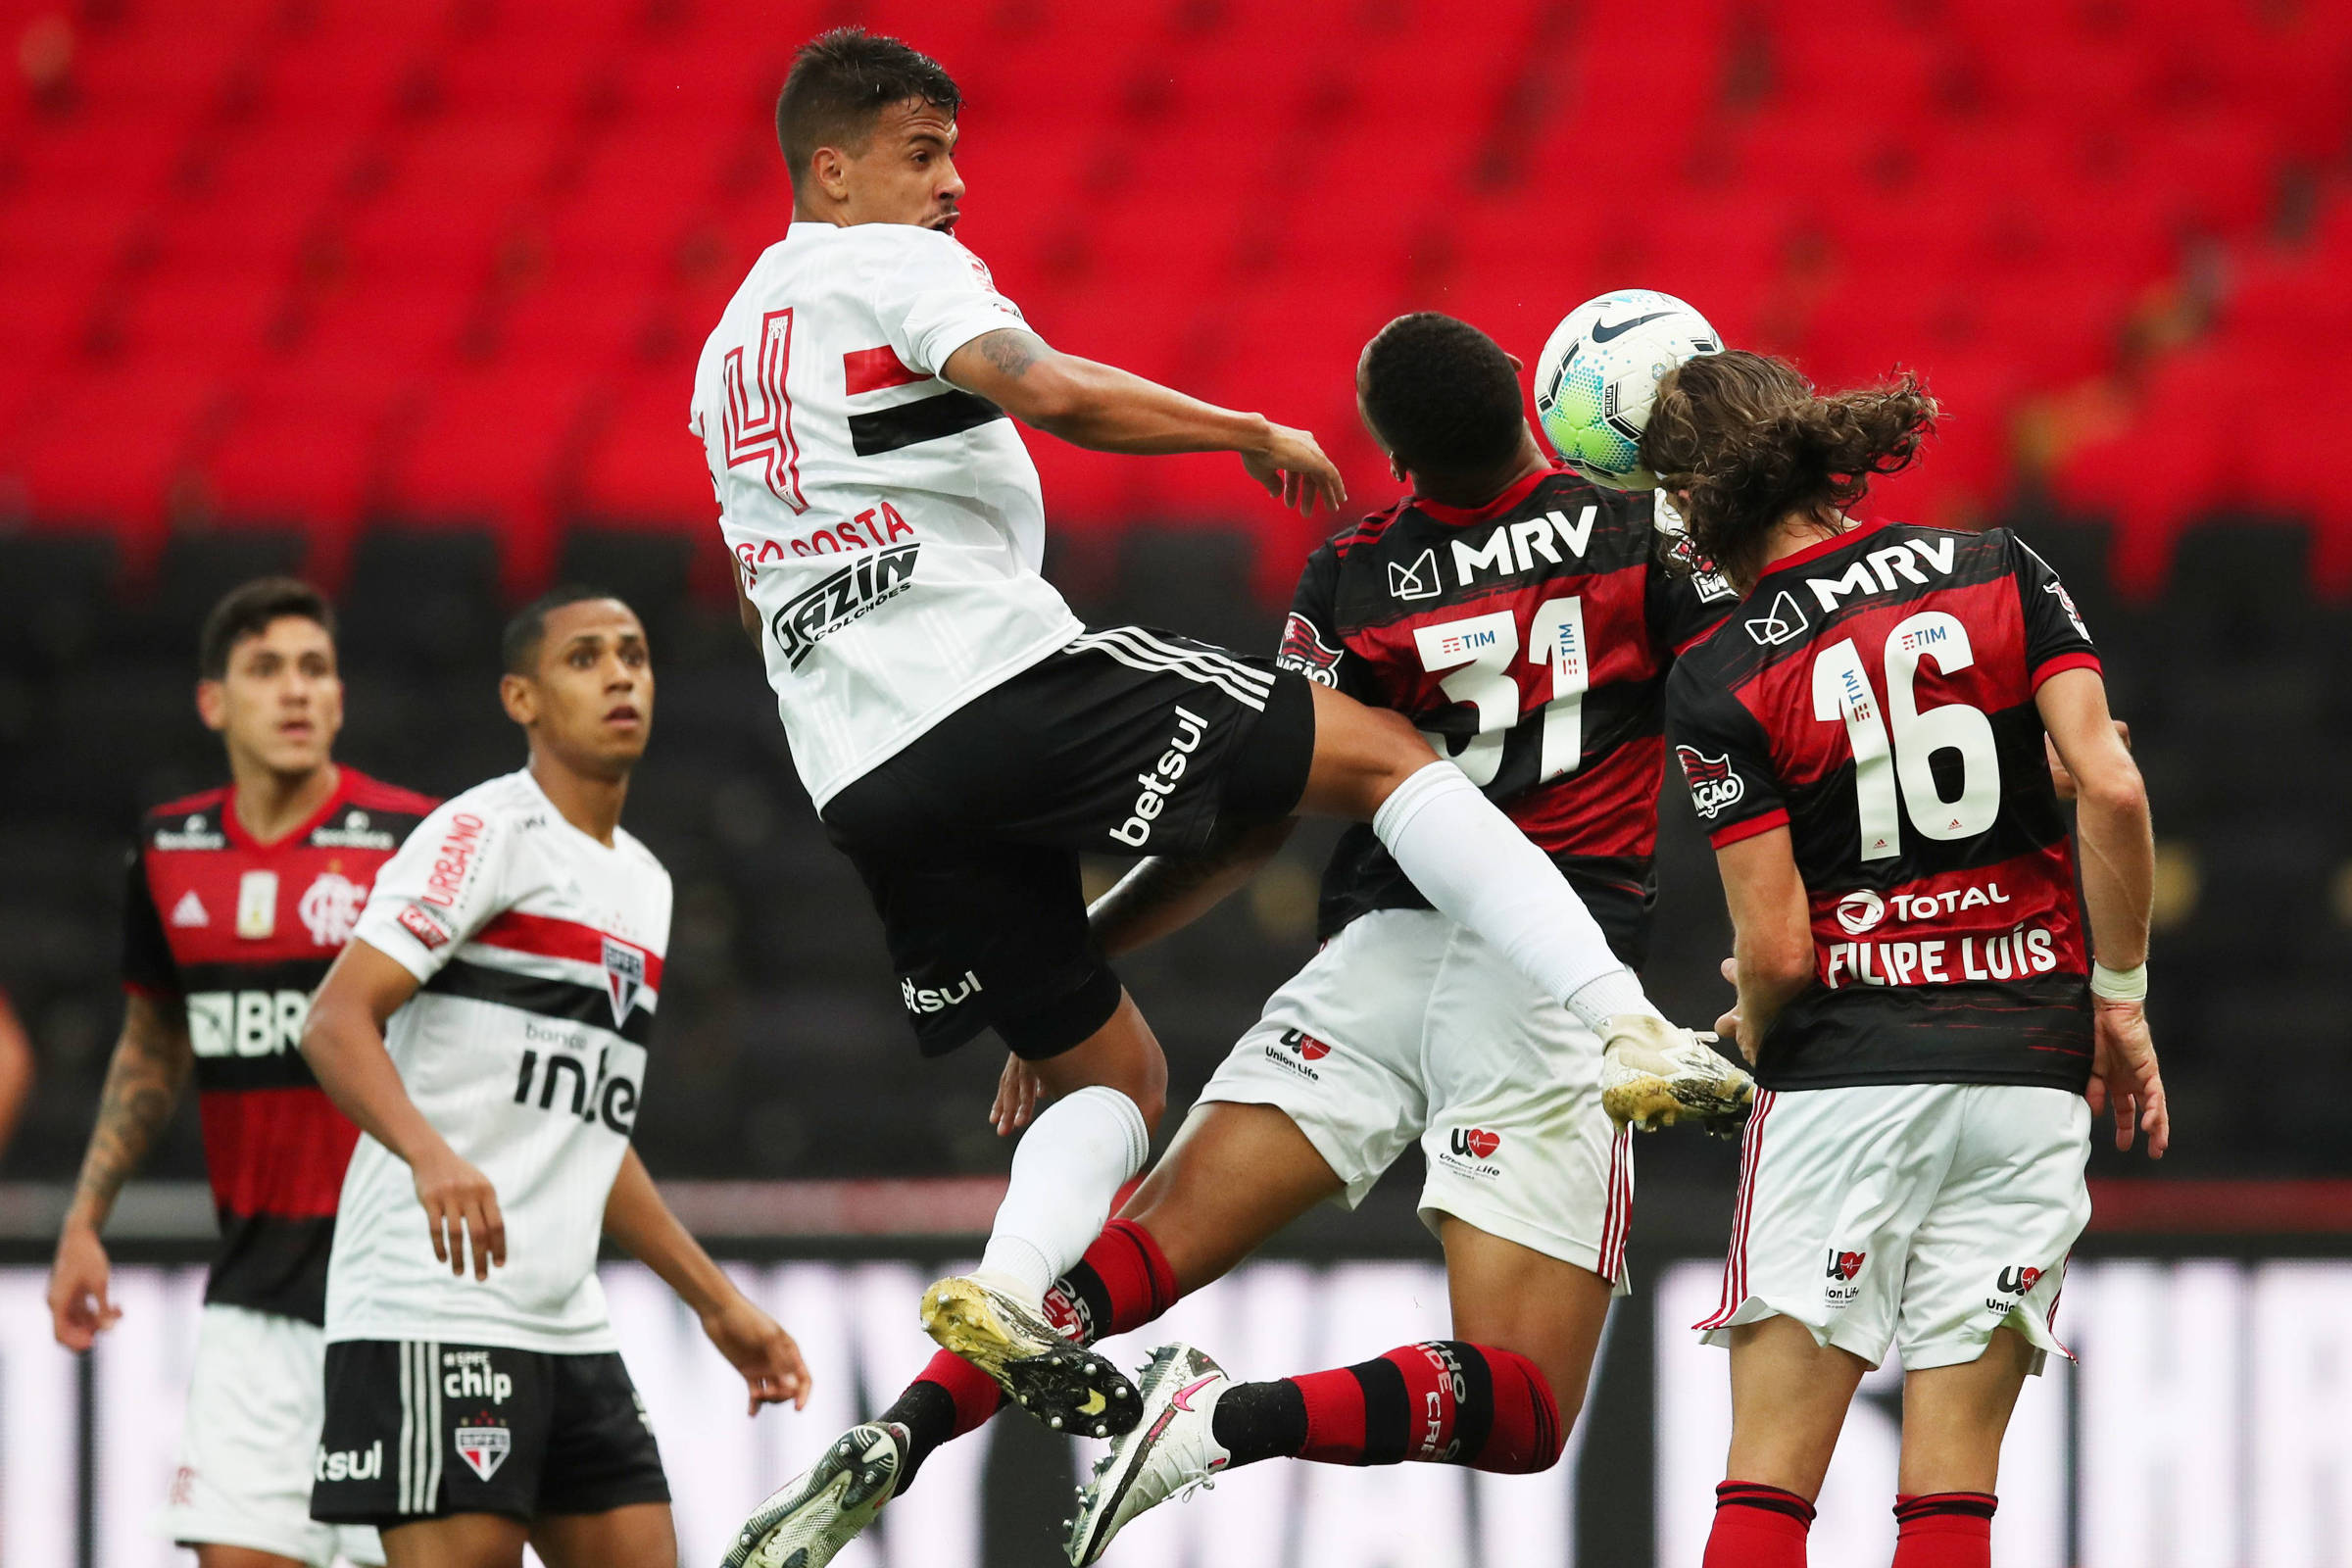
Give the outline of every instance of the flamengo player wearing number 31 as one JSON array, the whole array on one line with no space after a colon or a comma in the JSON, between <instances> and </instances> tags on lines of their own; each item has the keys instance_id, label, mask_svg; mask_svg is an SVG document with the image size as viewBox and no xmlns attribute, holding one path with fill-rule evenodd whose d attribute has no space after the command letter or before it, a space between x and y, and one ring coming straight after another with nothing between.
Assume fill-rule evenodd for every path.
<instances>
[{"instance_id":1,"label":"flamengo player wearing number 31","mask_svg":"<svg viewBox=\"0 0 2352 1568\"><path fill-rule=\"evenodd\" d=\"M2170 1136L2163 1091L2141 1003L2154 871L2148 809L2139 775L2111 723L2097 655L2063 584L2008 530L1972 534L1848 518L1870 476L1903 467L1933 424L1936 407L1914 382L1822 398L1781 361L1733 352L1687 363L1664 379L1642 439L1642 459L1681 499L1692 540L1744 594L1725 624L1680 662L1668 683L1668 731L1717 853L1736 930L1737 1036L1759 1078L1721 1304L1699 1329L1731 1348L1734 1429L1706 1568L1802 1568L1812 1508L1857 1380L1894 1345L1906 1371L1895 1568L1986 1568L2001 1441L2024 1378L2062 1346L2051 1330L2069 1250L2089 1216L2083 1174L2092 1110L2113 1104L2119 1148L2142 1130L2159 1157ZM2083 898L2045 756L2045 736L2077 787ZM2084 903L2099 961L2085 962Z\"/></svg>"},{"instance_id":2,"label":"flamengo player wearing number 31","mask_svg":"<svg viewBox=\"0 0 2352 1568\"><path fill-rule=\"evenodd\" d=\"M670 880L658 859L617 824L630 774L651 729L654 684L643 627L621 602L567 589L527 608L506 630L501 700L530 740L528 767L467 790L432 813L380 874L353 940L314 1002L302 1048L324 1088L360 1126L327 1283L324 1418L311 1510L320 1520L377 1525L392 1568L520 1568L526 1539L550 1568L674 1568L677 1558L666 1483L645 1412L618 1354L595 1269L601 1235L646 1262L695 1309L710 1341L746 1377L752 1405L807 1397L808 1375L791 1338L738 1291L670 1214L628 1142L644 1084L671 910Z\"/></svg>"},{"instance_id":3,"label":"flamengo player wearing number 31","mask_svg":"<svg viewBox=\"0 0 2352 1568\"><path fill-rule=\"evenodd\" d=\"M941 66L902 43L844 28L803 48L777 104L777 133L795 187L794 224L756 264L703 350L692 403L745 601L802 778L830 834L859 867L883 921L910 1021L925 1054L949 1053L992 1026L1054 1098L1015 1152L1008 1192L975 1276L937 1284L924 1301L925 1326L1049 1423L1104 1435L1134 1423L1135 1389L1100 1355L1067 1345L1038 1316L1045 1293L1099 1234L1115 1192L1142 1165L1167 1079L1159 1048L1089 934L1077 856L1197 854L1215 833L1307 812L1367 822L1430 902L1471 929L1599 1034L1701 1050L1662 1021L1556 867L1398 714L1375 711L1290 669L1134 627L1087 631L1039 572L1045 512L1036 472L1008 415L1078 445L1118 453L1235 452L1266 490L1305 512L1344 500L1338 474L1308 433L1203 403L1046 345L952 233L965 189L953 162L960 95ZM899 1462L880 1439L840 1463L862 1473Z\"/></svg>"}]
</instances>

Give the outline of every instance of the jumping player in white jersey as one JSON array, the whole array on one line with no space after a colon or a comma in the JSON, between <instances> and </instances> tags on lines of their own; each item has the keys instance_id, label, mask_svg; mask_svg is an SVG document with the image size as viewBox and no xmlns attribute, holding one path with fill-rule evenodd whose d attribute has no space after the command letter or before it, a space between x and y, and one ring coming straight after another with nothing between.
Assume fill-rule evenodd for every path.
<instances>
[{"instance_id":1,"label":"jumping player in white jersey","mask_svg":"<svg viewBox=\"0 0 2352 1568\"><path fill-rule=\"evenodd\" d=\"M1131 626L1087 631L1038 571L1045 518L1036 474L1008 415L1076 444L1114 453L1235 452L1268 492L1303 511L1343 500L1338 474L1307 433L1211 406L1046 345L952 233L964 188L953 163L959 93L939 65L897 41L843 28L803 48L777 104L777 133L795 184L795 223L756 264L704 348L692 402L741 585L801 774L830 834L858 866L880 913L921 1051L939 1055L993 1026L1054 1098L1015 1152L1008 1193L976 1275L938 1284L924 1298L925 1326L1052 1424L1106 1433L1133 1423L1134 1387L1102 1357L1067 1347L1038 1315L1046 1292L1099 1233L1116 1190L1140 1167L1164 1101L1165 1067L1158 1046L1088 932L1077 856L1196 854L1217 833L1304 812L1368 822L1414 885L1605 1039L1720 1060L1661 1021L1582 903L1546 858L1400 715L1372 710L1296 672Z\"/></svg>"},{"instance_id":2,"label":"jumping player in white jersey","mask_svg":"<svg viewBox=\"0 0 2352 1568\"><path fill-rule=\"evenodd\" d=\"M628 1140L642 1093L672 906L668 873L618 822L631 769L647 744L655 689L642 626L620 601L568 589L531 606L507 630L501 699L531 743L528 766L461 794L434 811L380 873L353 940L318 991L301 1046L321 1084L364 1132L349 1167L327 1282L325 1412L311 1511L318 1520L376 1525L392 1568L517 1568L526 1541L552 1568L673 1568L677 1556L666 1485L652 1432L618 1353L594 1267L603 1235L650 1265L696 1310L710 1341L746 1377L752 1405L808 1398L808 1376L791 1337L736 1289L667 1210Z\"/></svg>"}]
</instances>

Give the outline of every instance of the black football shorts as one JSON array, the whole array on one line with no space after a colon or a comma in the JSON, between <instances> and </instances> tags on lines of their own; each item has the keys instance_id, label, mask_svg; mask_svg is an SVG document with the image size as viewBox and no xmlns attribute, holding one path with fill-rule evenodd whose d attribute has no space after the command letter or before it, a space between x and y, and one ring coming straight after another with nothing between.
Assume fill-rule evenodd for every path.
<instances>
[{"instance_id":1,"label":"black football shorts","mask_svg":"<svg viewBox=\"0 0 2352 1568\"><path fill-rule=\"evenodd\" d=\"M831 838L856 861L884 923L904 1004L924 1055L942 1055L993 1026L1016 1054L1039 1060L1071 1049L1099 1030L1117 1008L1121 987L1089 933L1079 856L1198 855L1222 824L1251 825L1289 815L1304 791L1315 737L1311 693L1303 676L1171 634L1118 626L1091 632L979 696L835 796L821 813Z\"/></svg>"},{"instance_id":2,"label":"black football shorts","mask_svg":"<svg viewBox=\"0 0 2352 1568\"><path fill-rule=\"evenodd\" d=\"M491 1513L528 1520L542 1515L601 1512L630 1504L670 1500L659 1453L644 1408L618 1353L563 1354L433 1342L330 1342L325 1351L325 1407L310 1511L318 1521L391 1529L406 1523L466 1513Z\"/></svg>"}]
</instances>

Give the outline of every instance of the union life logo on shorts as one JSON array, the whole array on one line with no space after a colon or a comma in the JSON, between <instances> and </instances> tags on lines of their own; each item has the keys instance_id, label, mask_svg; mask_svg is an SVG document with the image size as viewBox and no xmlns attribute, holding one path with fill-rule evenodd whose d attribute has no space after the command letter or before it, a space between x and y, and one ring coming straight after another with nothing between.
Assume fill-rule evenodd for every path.
<instances>
[{"instance_id":1,"label":"union life logo on shorts","mask_svg":"<svg viewBox=\"0 0 2352 1568\"><path fill-rule=\"evenodd\" d=\"M1482 1128L1469 1127L1455 1129L1450 1134L1446 1152L1440 1154L1439 1162L1450 1171L1478 1180L1494 1182L1502 1172L1494 1157L1502 1142L1501 1134Z\"/></svg>"},{"instance_id":2,"label":"union life logo on shorts","mask_svg":"<svg viewBox=\"0 0 2352 1568\"><path fill-rule=\"evenodd\" d=\"M791 667L798 668L819 641L909 588L920 545L916 540L860 556L795 597L769 619L770 631Z\"/></svg>"},{"instance_id":3,"label":"union life logo on shorts","mask_svg":"<svg viewBox=\"0 0 2352 1568\"><path fill-rule=\"evenodd\" d=\"M1829 1251L1825 1290L1825 1303L1834 1308L1840 1308L1850 1303L1861 1295L1856 1281L1863 1269L1867 1255L1864 1251L1833 1250Z\"/></svg>"},{"instance_id":4,"label":"union life logo on shorts","mask_svg":"<svg viewBox=\"0 0 2352 1568\"><path fill-rule=\"evenodd\" d=\"M1320 1082L1320 1073L1308 1064L1329 1054L1332 1048L1326 1043L1298 1029L1292 1028L1282 1031L1278 1044L1263 1048L1265 1058L1274 1065L1309 1082Z\"/></svg>"}]
</instances>

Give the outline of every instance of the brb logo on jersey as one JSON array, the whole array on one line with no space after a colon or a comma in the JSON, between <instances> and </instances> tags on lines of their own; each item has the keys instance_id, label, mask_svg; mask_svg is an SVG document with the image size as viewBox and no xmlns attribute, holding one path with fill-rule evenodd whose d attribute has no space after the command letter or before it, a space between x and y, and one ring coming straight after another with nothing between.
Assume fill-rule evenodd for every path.
<instances>
[{"instance_id":1,"label":"brb logo on jersey","mask_svg":"<svg viewBox=\"0 0 2352 1568\"><path fill-rule=\"evenodd\" d=\"M1710 820L1741 799L1744 793L1744 781L1731 769L1728 756L1710 757L1688 745L1676 747L1677 755L1687 778L1694 808L1701 816Z\"/></svg>"},{"instance_id":2,"label":"brb logo on jersey","mask_svg":"<svg viewBox=\"0 0 2352 1568\"><path fill-rule=\"evenodd\" d=\"M909 542L874 552L835 571L789 602L770 618L770 630L791 666L797 669L819 641L909 588L920 542Z\"/></svg>"}]
</instances>

